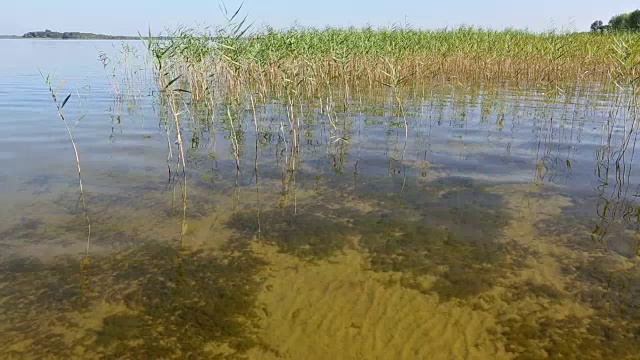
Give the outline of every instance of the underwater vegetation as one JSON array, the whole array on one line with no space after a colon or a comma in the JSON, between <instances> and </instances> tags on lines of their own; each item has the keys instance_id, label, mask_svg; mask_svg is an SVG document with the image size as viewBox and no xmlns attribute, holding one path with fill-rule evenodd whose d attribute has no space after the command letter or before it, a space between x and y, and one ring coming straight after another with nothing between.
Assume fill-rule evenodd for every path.
<instances>
[{"instance_id":1,"label":"underwater vegetation","mask_svg":"<svg viewBox=\"0 0 640 360\"><path fill-rule=\"evenodd\" d=\"M432 287L419 290L427 292L436 291L445 302L451 298L464 298L475 295L493 286L493 279L499 278L500 272L506 270L508 262L506 245L499 241L501 230L508 222L508 216L500 211L500 197L482 190L482 186L468 179L448 178L427 184L424 189L408 191L400 196L372 191L375 187L369 184L363 189L353 190L353 193L374 203L376 210L364 211L337 203L331 198L335 191L343 197L350 196L346 188L333 188L314 204L300 205L296 216L290 208L262 211L259 215L254 211L244 211L233 214L227 225L237 231L245 238L255 238L277 246L283 252L310 260L328 258L345 249L361 249L369 253L371 270L383 272L398 272L406 275L405 286L420 287L414 278L427 274L440 277ZM447 188L444 184L454 185L458 181L463 188ZM371 191L364 195L361 191Z\"/></svg>"},{"instance_id":2,"label":"underwater vegetation","mask_svg":"<svg viewBox=\"0 0 640 360\"><path fill-rule=\"evenodd\" d=\"M149 243L127 253L109 257L95 257L87 265L70 258L60 259L51 264L28 258L17 259L3 262L2 290L3 308L13 310L2 313L5 320L3 328L9 339L27 339L34 344L28 351L32 354L43 353L58 357L78 356L82 354L100 354L108 358L118 358L135 354L144 358L177 358L211 356L206 344L211 344L213 348L228 346L231 352L241 353L259 344L253 333L253 323L257 317L255 299L261 283L254 277L265 262L244 251L235 250L231 253L214 255L179 250L172 246ZM102 318L97 329L83 322L100 306L114 306L113 314L93 314ZM9 348L12 343L4 343L4 348L14 355ZM65 333L75 331L73 337ZM40 313L32 314L35 308Z\"/></svg>"}]
</instances>

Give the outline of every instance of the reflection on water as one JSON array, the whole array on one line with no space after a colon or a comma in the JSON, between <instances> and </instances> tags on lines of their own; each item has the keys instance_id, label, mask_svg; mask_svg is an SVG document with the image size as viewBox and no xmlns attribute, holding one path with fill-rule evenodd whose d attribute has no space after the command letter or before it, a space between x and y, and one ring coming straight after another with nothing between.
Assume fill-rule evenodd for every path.
<instances>
[{"instance_id":1,"label":"reflection on water","mask_svg":"<svg viewBox=\"0 0 640 360\"><path fill-rule=\"evenodd\" d=\"M0 109L12 116L0 121L0 170L0 199L0 323L2 358L216 358L429 358L440 359L635 358L640 350L640 273L638 268L639 176L634 164L635 135L623 117L613 115L624 99L587 87L554 95L533 89L436 86L428 91L407 90L401 115L391 95L383 91L364 93L342 107L304 101L298 110L276 99L257 105L252 98L229 104L221 103L213 113L195 105L184 110L182 133L186 150L187 181L176 168L176 150L161 100L138 87L113 85L141 81L132 67L115 83L119 73L95 54L95 67L82 68L92 89L82 104L87 114L74 130L82 158L88 206L92 214L92 249L84 258L86 228L74 181L74 165L64 133L47 124L55 119L45 94L21 64L12 64L0 76L31 96L26 104L12 97L0 101ZM58 52L47 42L10 44L37 53ZM84 44L64 49L81 53L96 51ZM131 64L135 50L120 54Z\"/></svg>"}]
</instances>

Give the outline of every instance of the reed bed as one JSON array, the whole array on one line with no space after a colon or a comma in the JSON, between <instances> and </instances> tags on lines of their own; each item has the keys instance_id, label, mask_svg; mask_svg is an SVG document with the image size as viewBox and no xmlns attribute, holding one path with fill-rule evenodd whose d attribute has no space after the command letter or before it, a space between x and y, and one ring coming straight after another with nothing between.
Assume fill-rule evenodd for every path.
<instances>
[{"instance_id":1,"label":"reed bed","mask_svg":"<svg viewBox=\"0 0 640 360\"><path fill-rule=\"evenodd\" d=\"M632 33L613 33L607 34L550 32L538 34L514 30L496 31L472 28L427 31L404 28L382 29L312 29L300 27L279 31L269 28L248 35L242 22L212 31L206 30L180 29L163 40L149 39L149 49L156 59L165 62L166 76L181 79L181 85L195 99L206 99L213 89L235 92L248 89L263 96L285 97L292 92L312 96L337 88L347 91L378 88L384 86L396 88L402 86L425 86L436 83L447 83L467 85L481 83L520 85L531 84L555 87L580 83L611 84L611 78L620 59L620 49L631 50L637 62L640 51L640 35Z\"/></svg>"},{"instance_id":2,"label":"reed bed","mask_svg":"<svg viewBox=\"0 0 640 360\"><path fill-rule=\"evenodd\" d=\"M586 113L604 106L610 115L603 126L603 148L610 152L607 157L616 166L623 163L627 148L634 147L640 118L640 33L535 33L513 30L496 31L473 28L427 31L406 28L378 29L314 29L297 27L279 31L269 28L251 33L244 20L236 21L236 13L223 28L201 30L182 28L162 36L149 36L145 41L155 72L156 87L160 93L167 120L165 124L170 163L175 149L178 154L175 173L181 172L184 185L187 178L188 155L184 149L182 131L196 121L210 129L218 122L226 134L240 175L244 134L252 124L257 136L267 118L277 119L278 125L275 136L281 141L286 159L283 171L283 189L294 188L300 145L309 131L308 120L316 118L324 124L327 136L327 156L334 159L336 171L341 171L341 160L350 142L348 117L355 112L365 113L363 99L375 100L374 110L390 117L388 127L402 129L406 145L397 149L397 161L403 162L408 138L416 119L424 117L425 104L431 104L428 111L464 119L471 104L480 104L482 121L493 115L499 129L507 115L505 108L521 94L540 94L544 116L553 124L556 105L584 104ZM614 128L622 128L625 135L621 144L613 143L610 135ZM572 116L563 112L562 121ZM192 116L204 112L210 116ZM565 162L570 167L570 153ZM182 197L186 204L186 188Z\"/></svg>"},{"instance_id":3,"label":"reed bed","mask_svg":"<svg viewBox=\"0 0 640 360\"><path fill-rule=\"evenodd\" d=\"M326 117L337 131L334 121L340 113L348 113L358 97L385 97L391 99L393 116L401 119L407 137L410 127L405 112L405 101L412 97L423 98L447 88L457 88L454 92L466 92L470 89L509 88L521 91L542 91L553 101L564 101L594 93L618 93L619 105L627 107L632 130L638 126L637 98L640 93L640 33L566 33L548 32L538 34L515 30L496 31L466 27L449 30L426 31L400 27L388 29L318 29L297 27L279 31L269 28L251 33L244 20L237 21L237 11L222 28L201 30L181 28L164 36L148 36L146 44L155 69L157 87L161 92L183 97L178 103L204 104L214 117L218 105L235 108L250 107L255 116L256 109L275 100L286 107L281 128L289 130L291 147L297 148L301 119L305 119L305 112L317 110ZM238 154L236 116L227 110L221 111L230 127L230 137ZM180 123L176 123L173 130L178 132ZM336 130L334 137L340 142L340 136Z\"/></svg>"}]
</instances>

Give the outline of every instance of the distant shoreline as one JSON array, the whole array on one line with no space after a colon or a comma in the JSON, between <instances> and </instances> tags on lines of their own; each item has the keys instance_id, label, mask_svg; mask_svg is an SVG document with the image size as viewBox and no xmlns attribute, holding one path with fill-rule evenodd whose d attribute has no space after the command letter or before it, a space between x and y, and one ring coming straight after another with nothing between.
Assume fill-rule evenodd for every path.
<instances>
[{"instance_id":1,"label":"distant shoreline","mask_svg":"<svg viewBox=\"0 0 640 360\"><path fill-rule=\"evenodd\" d=\"M20 36L4 36L0 35L0 40L27 40L50 41L98 41L96 40L105 41L115 41L119 40L124 41L133 41L140 40L140 37L108 38L76 38L68 39L58 38L27 38Z\"/></svg>"},{"instance_id":2,"label":"distant shoreline","mask_svg":"<svg viewBox=\"0 0 640 360\"><path fill-rule=\"evenodd\" d=\"M58 32L47 29L43 31L36 31L28 32L20 36L18 35L8 35L0 36L0 38L9 39L32 39L55 40L137 40L141 38L138 36L129 36L111 35L77 32Z\"/></svg>"}]
</instances>

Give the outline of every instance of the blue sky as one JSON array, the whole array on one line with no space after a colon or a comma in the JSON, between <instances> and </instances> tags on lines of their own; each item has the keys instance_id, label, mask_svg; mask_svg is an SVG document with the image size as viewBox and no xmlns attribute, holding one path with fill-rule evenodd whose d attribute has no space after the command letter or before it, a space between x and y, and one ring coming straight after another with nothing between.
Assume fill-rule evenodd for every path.
<instances>
[{"instance_id":1,"label":"blue sky","mask_svg":"<svg viewBox=\"0 0 640 360\"><path fill-rule=\"evenodd\" d=\"M417 28L440 28L465 24L499 29L507 27L527 28L533 31L541 31L554 27L587 30L593 20L600 19L606 22L613 15L634 10L640 6L638 0L539 0L535 1L519 0L446 0L442 1L416 0L368 0L329 0L317 1L295 0L244 0L244 13L257 24L268 24L278 28L290 26L296 21L301 25L321 27L326 25L339 26L362 26L368 24L380 26L407 22ZM180 25L204 24L209 25L219 24L222 20L217 0L64 0L60 1L44 0L3 0L0 6L0 34L21 34L28 31L49 29L60 31L77 31L129 35L136 35L138 30L145 32L150 25L154 32ZM240 1L226 0L227 8L235 8Z\"/></svg>"}]
</instances>

